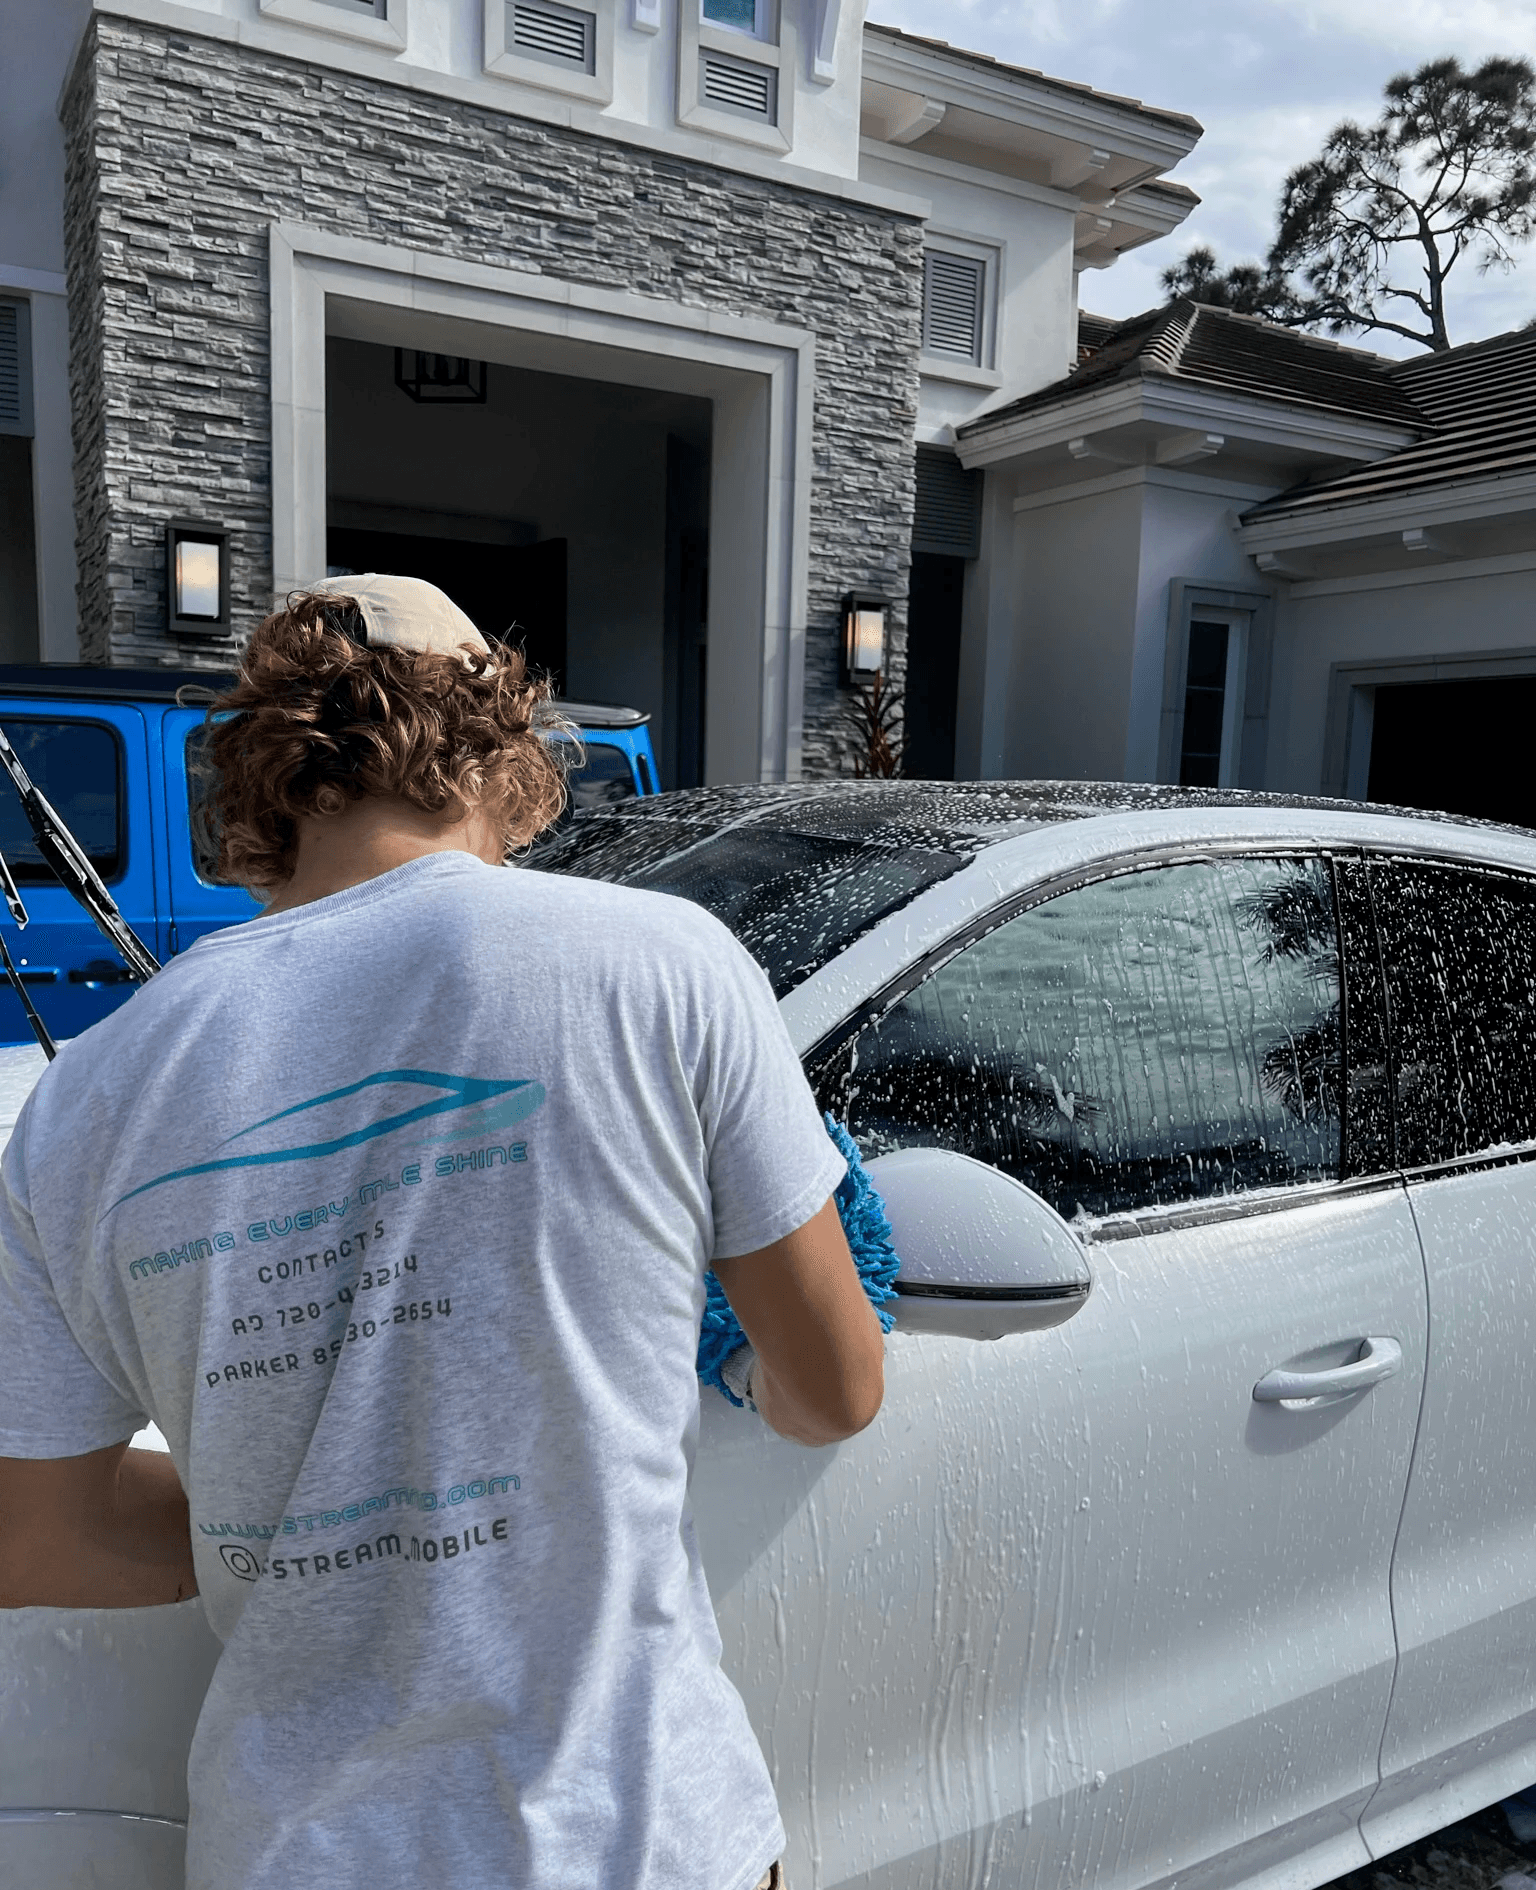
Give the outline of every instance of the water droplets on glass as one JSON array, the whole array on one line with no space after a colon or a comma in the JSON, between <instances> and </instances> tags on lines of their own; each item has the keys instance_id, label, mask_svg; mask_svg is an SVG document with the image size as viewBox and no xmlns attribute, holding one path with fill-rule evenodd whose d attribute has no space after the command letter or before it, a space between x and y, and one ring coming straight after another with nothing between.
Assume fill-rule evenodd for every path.
<instances>
[{"instance_id":1,"label":"water droplets on glass","mask_svg":"<svg viewBox=\"0 0 1536 1890\"><path fill-rule=\"evenodd\" d=\"M1078 888L1025 911L958 953L815 1072L821 1102L846 1117L866 1156L915 1145L951 1147L1011 1173L1067 1214L1103 1215L1197 1198L1338 1177L1340 1154L1340 976L1331 874L1322 860L1236 860L1145 869Z\"/></svg>"}]
</instances>

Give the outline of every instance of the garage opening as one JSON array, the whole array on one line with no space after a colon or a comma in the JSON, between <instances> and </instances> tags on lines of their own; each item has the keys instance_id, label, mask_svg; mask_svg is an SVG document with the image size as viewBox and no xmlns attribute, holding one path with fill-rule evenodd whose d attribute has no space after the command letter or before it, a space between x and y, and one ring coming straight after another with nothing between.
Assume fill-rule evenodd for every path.
<instances>
[{"instance_id":1,"label":"garage opening","mask_svg":"<svg viewBox=\"0 0 1536 1890\"><path fill-rule=\"evenodd\" d=\"M1536 777L1530 768L1526 746L1536 715L1536 675L1382 685L1374 690L1367 797L1371 801L1492 819L1536 828Z\"/></svg>"},{"instance_id":2,"label":"garage opening","mask_svg":"<svg viewBox=\"0 0 1536 1890\"><path fill-rule=\"evenodd\" d=\"M620 704L649 713L663 786L691 786L703 780L707 579L712 402L694 396L332 336L326 342L327 571L332 575L378 569L424 578L447 591L487 636L510 639L571 700Z\"/></svg>"}]
</instances>

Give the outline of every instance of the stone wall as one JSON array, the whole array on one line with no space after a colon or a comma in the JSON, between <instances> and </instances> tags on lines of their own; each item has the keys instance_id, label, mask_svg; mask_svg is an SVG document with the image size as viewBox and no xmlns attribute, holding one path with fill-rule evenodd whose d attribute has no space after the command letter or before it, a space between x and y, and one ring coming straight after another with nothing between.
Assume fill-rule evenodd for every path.
<instances>
[{"instance_id":1,"label":"stone wall","mask_svg":"<svg viewBox=\"0 0 1536 1890\"><path fill-rule=\"evenodd\" d=\"M237 635L244 636L268 606L271 586L268 226L278 220L810 328L818 337L804 753L807 774L835 772L850 754L837 689L838 600L847 587L905 597L912 520L922 225L909 217L209 39L97 13L88 31L62 104L68 148L67 233L83 659L121 664L228 661L230 644L166 635L163 530L170 517L210 518L233 529L232 586ZM905 668L901 607L892 614L892 671Z\"/></svg>"}]
</instances>

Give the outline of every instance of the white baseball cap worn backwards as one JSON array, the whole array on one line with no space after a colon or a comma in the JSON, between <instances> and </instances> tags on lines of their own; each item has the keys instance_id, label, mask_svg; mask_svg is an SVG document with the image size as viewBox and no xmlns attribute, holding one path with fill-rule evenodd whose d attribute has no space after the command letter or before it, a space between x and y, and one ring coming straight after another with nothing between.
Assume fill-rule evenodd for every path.
<instances>
[{"instance_id":1,"label":"white baseball cap worn backwards","mask_svg":"<svg viewBox=\"0 0 1536 1890\"><path fill-rule=\"evenodd\" d=\"M401 576L368 573L323 579L306 587L313 593L355 600L366 629L367 647L389 646L414 651L459 654L466 643L477 652L490 654L489 645L473 622L441 589L424 580Z\"/></svg>"}]
</instances>

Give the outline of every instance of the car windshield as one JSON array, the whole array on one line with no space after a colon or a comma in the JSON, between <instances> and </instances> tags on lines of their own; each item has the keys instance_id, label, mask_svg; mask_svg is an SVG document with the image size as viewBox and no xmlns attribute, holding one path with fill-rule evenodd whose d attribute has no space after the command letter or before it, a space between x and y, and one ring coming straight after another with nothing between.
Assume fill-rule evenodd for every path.
<instances>
[{"instance_id":1,"label":"car windshield","mask_svg":"<svg viewBox=\"0 0 1536 1890\"><path fill-rule=\"evenodd\" d=\"M609 880L690 899L720 917L763 966L780 997L913 896L964 867L983 844L1064 818L1060 808L1022 803L1017 792L981 785L947 791L927 785L894 783L890 786L699 790L587 816L533 858L537 868Z\"/></svg>"}]
</instances>

